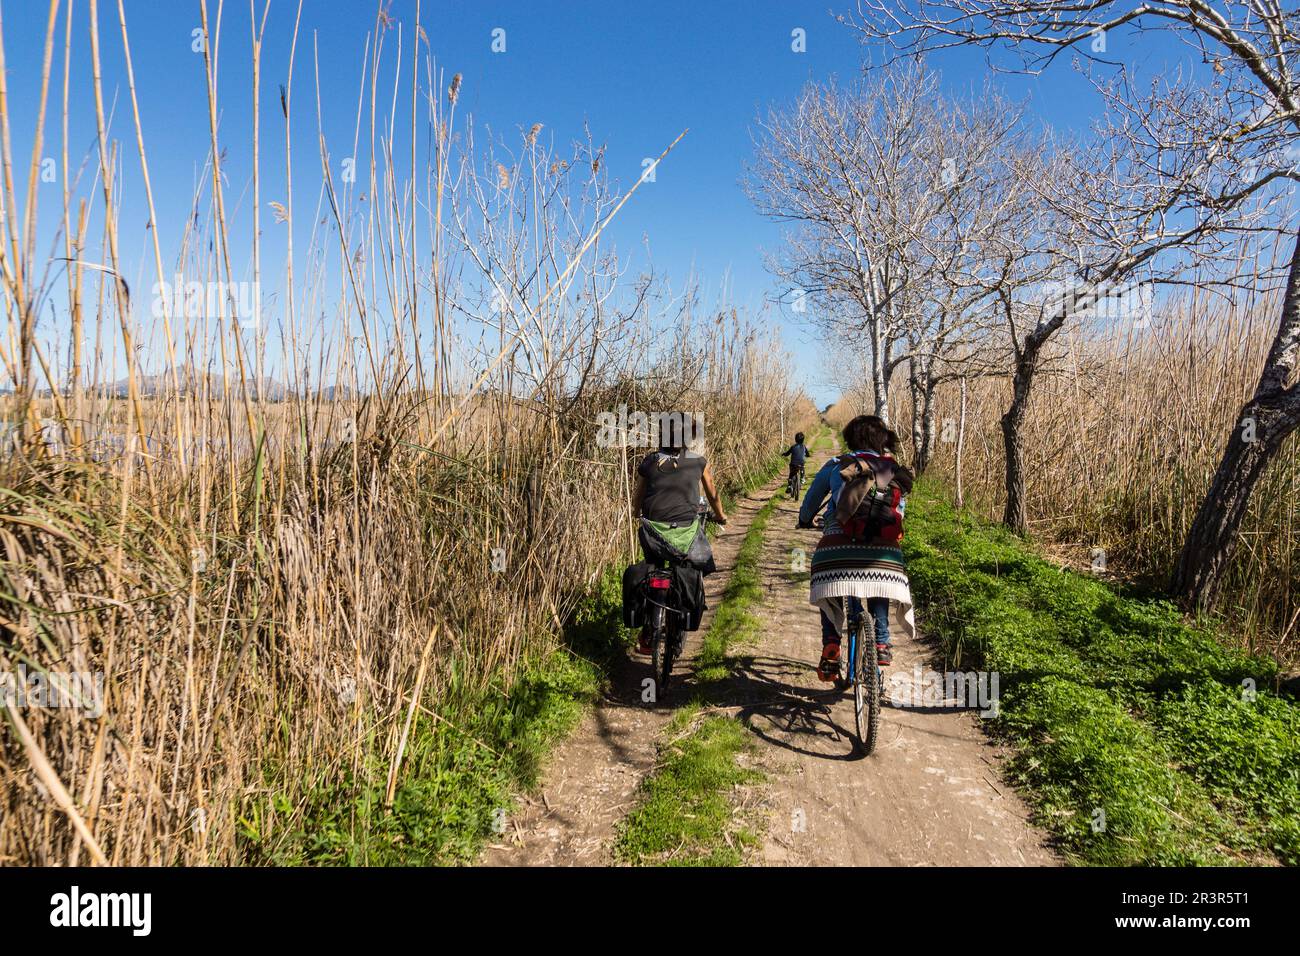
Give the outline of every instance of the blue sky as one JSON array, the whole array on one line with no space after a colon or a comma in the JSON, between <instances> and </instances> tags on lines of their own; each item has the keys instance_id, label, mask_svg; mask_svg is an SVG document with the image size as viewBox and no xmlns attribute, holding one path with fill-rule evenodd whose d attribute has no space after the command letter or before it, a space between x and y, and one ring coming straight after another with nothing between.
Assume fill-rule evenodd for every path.
<instances>
[{"instance_id":1,"label":"blue sky","mask_svg":"<svg viewBox=\"0 0 1300 956\"><path fill-rule=\"evenodd\" d=\"M464 77L460 109L516 143L517 130L540 122L558 146L582 137L584 122L607 148L610 172L626 189L639 177L643 157L656 155L686 127L690 133L620 215L611 234L637 270L644 264L643 235L655 265L680 285L692 271L711 294L726 286L731 303L758 312L780 292L762 266L762 250L780 243L780 229L756 216L738 181L752 152L751 129L755 116L773 103L787 102L808 82L856 76L865 57L878 56L830 14L847 11L852 0L713 2L600 0L488 2L424 0L420 16L440 67ZM199 17L197 0L126 0L126 14L165 257L175 248L209 138L202 56L191 49ZM337 154L350 144L366 36L375 22L373 0L304 0L295 72L296 201L314 203L320 174L316 157L312 45L318 44L326 132ZM229 149L227 200L236 221L248 229L250 48L248 0L226 0L222 23L220 69L223 144ZM144 210L124 76L115 0L100 0L100 28L106 98L119 98L112 133L126 151L121 243L128 275L148 285L152 280ZM43 2L6 0L2 6L16 164L25 173L35 112L47 7ZM263 230L271 229L267 201L282 198L282 151L277 87L284 80L297 0L272 0L263 55ZM1014 99L1028 98L1034 111L1059 129L1082 129L1100 107L1084 81L1064 61L1041 78L1003 77L1004 91ZM76 0L73 45L71 162L87 156L93 169L94 120L87 35L87 0ZM798 363L799 376L820 403L836 397L818 368L822 357L809 332L779 306L766 310L766 321L777 322ZM953 52L931 61L954 93L980 87L987 72L982 52ZM57 156L62 34L60 13L45 154ZM59 190L42 192L42 254L52 237ZM408 31L414 20L415 0L392 0L388 13ZM1168 56L1147 40L1127 56ZM806 30L806 53L792 51L791 31ZM492 30L505 29L506 52L492 52ZM263 271L274 276L279 263L269 245Z\"/></svg>"}]
</instances>

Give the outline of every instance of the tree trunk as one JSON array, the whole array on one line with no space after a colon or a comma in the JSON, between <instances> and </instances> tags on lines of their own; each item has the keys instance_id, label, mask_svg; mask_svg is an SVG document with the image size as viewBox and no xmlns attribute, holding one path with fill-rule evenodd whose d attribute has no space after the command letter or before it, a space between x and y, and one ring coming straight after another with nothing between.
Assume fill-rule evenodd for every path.
<instances>
[{"instance_id":1,"label":"tree trunk","mask_svg":"<svg viewBox=\"0 0 1300 956\"><path fill-rule=\"evenodd\" d=\"M1073 302L1062 302L1060 313L1047 322L1040 322L1016 349L1012 401L1001 420L1005 460L1005 503L1003 523L1019 535L1027 531L1023 442L1021 431L1027 411L1031 388L1037 369L1042 349L1051 336L1062 327L1068 316L1079 309L1080 304L1090 301L1096 290L1090 288L1072 293ZM1003 303L1014 339L1014 324L1011 320L1012 301L1009 295L1003 295Z\"/></svg>"},{"instance_id":2,"label":"tree trunk","mask_svg":"<svg viewBox=\"0 0 1300 956\"><path fill-rule=\"evenodd\" d=\"M1027 531L1027 516L1025 502L1023 451L1021 432L1025 411L1025 401L1017 396L1002 417L1001 426L1004 442L1005 464L1005 502L1003 523L1019 535Z\"/></svg>"},{"instance_id":3,"label":"tree trunk","mask_svg":"<svg viewBox=\"0 0 1300 956\"><path fill-rule=\"evenodd\" d=\"M936 383L928 374L922 394L922 439L921 452L918 458L916 471L917 475L921 474L928 466L932 460L934 452L936 434L934 402Z\"/></svg>"},{"instance_id":4,"label":"tree trunk","mask_svg":"<svg viewBox=\"0 0 1300 956\"><path fill-rule=\"evenodd\" d=\"M917 377L913 374L909 376L909 395L911 403L911 435L913 467L914 472L919 474L921 470L924 451L923 422L923 390Z\"/></svg>"},{"instance_id":5,"label":"tree trunk","mask_svg":"<svg viewBox=\"0 0 1300 956\"><path fill-rule=\"evenodd\" d=\"M1225 571L1237 547L1239 529L1255 487L1286 438L1300 425L1300 386L1287 387L1300 351L1300 236L1294 247L1279 327L1254 395L1242 409L1209 489L1200 506L1182 547L1170 584L1171 593L1187 608L1207 608L1214 603Z\"/></svg>"},{"instance_id":6,"label":"tree trunk","mask_svg":"<svg viewBox=\"0 0 1300 956\"><path fill-rule=\"evenodd\" d=\"M909 381L912 404L912 416L913 470L917 476L921 475L931 462L935 438L934 401L935 384L925 370L921 370L921 377L912 376Z\"/></svg>"},{"instance_id":7,"label":"tree trunk","mask_svg":"<svg viewBox=\"0 0 1300 956\"><path fill-rule=\"evenodd\" d=\"M871 371L874 405L874 414L881 418L888 426L890 422L888 403L888 378L886 372L886 361L884 337L882 325L879 319L875 317L872 321L871 331L872 335L872 366Z\"/></svg>"},{"instance_id":8,"label":"tree trunk","mask_svg":"<svg viewBox=\"0 0 1300 956\"><path fill-rule=\"evenodd\" d=\"M1005 459L1005 503L1003 523L1017 534L1024 534L1027 530L1027 512L1025 496L1024 453L1023 447L1022 428L1027 413L1028 403L1042 345L1063 321L1063 317L1045 326L1041 326L1028 336L1017 356L1013 384L1012 402L1001 419Z\"/></svg>"}]
</instances>

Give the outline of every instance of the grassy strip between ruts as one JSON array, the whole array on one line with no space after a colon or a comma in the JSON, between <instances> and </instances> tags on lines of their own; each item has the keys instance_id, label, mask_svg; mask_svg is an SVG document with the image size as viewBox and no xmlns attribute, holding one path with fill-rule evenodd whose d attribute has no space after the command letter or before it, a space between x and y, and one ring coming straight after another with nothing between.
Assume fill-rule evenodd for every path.
<instances>
[{"instance_id":1,"label":"grassy strip between ruts","mask_svg":"<svg viewBox=\"0 0 1300 956\"><path fill-rule=\"evenodd\" d=\"M760 564L766 530L770 518L789 490L784 488L775 493L754 516L737 554L733 571L703 640L696 668L696 680L703 684L715 682L726 677L730 669L728 649L738 644L755 640L761 623L753 610L763 599ZM810 451L835 447L835 436L827 425L819 424L818 431L808 443ZM782 459L777 459L768 473L769 480L779 472Z\"/></svg>"},{"instance_id":2,"label":"grassy strip between ruts","mask_svg":"<svg viewBox=\"0 0 1300 956\"><path fill-rule=\"evenodd\" d=\"M1051 830L1074 862L1107 865L1184 865L1282 862L1300 864L1300 705L1267 689L1277 675L1274 662L1225 649L1210 630L1188 624L1169 601L1056 568L1011 533L955 510L931 484L920 483L909 502L905 552L914 593L924 611L923 629L941 640L950 669L978 667L1000 675L1000 712L991 728L1016 746L1009 769L1034 800L1036 822Z\"/></svg>"},{"instance_id":3,"label":"grassy strip between ruts","mask_svg":"<svg viewBox=\"0 0 1300 956\"><path fill-rule=\"evenodd\" d=\"M752 609L762 601L761 575L759 567L767 523L789 489L782 488L755 514L738 551L733 571L709 626L702 640L702 646L696 662L696 680L703 684L715 682L726 677L729 672L728 649L736 645L756 638L761 621ZM780 473L785 460L778 457L765 469L745 484L738 494L745 494L767 483ZM809 448L830 444L830 430L822 424ZM728 498L726 505L730 510L735 500Z\"/></svg>"},{"instance_id":4,"label":"grassy strip between ruts","mask_svg":"<svg viewBox=\"0 0 1300 956\"><path fill-rule=\"evenodd\" d=\"M737 792L762 781L762 772L742 765L743 756L752 752L754 744L746 727L733 717L706 713L698 703L679 709L668 726L658 768L642 782L638 805L622 822L615 849L619 860L638 865L665 865L736 866L742 862L745 849L756 844L758 836L748 815L738 807Z\"/></svg>"},{"instance_id":5,"label":"grassy strip between ruts","mask_svg":"<svg viewBox=\"0 0 1300 956\"><path fill-rule=\"evenodd\" d=\"M728 649L738 643L756 638L761 621L753 610L762 600L760 564L765 530L769 520L785 493L781 491L772 497L754 516L738 550L733 570L708 629L704 634L696 665L696 680L701 683L709 683L725 678L729 672Z\"/></svg>"}]
</instances>

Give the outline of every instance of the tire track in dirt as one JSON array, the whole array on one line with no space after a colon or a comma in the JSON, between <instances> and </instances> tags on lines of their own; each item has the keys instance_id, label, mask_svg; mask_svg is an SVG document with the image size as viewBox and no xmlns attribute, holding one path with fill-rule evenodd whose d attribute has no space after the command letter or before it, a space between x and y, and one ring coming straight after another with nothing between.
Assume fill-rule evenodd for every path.
<instances>
[{"instance_id":1,"label":"tire track in dirt","mask_svg":"<svg viewBox=\"0 0 1300 956\"><path fill-rule=\"evenodd\" d=\"M632 809L640 781L655 767L660 734L676 709L698 694L693 677L694 661L734 567L736 554L755 514L783 485L782 477L736 503L712 545L718 570L705 579L708 609L698 630L688 635L683 656L674 666L674 679L667 696L652 704L641 701L642 681L652 675L649 659L628 651L611 674L608 691L565 740L552 750L537 793L521 795L518 808L507 822L506 834L480 854L479 866L609 865L614 862L612 848L618 822Z\"/></svg>"},{"instance_id":2,"label":"tire track in dirt","mask_svg":"<svg viewBox=\"0 0 1300 956\"><path fill-rule=\"evenodd\" d=\"M976 711L951 707L900 707L884 700L877 750L865 759L854 753L852 696L819 681L813 668L820 651L820 617L807 601L808 583L791 577L792 548L801 547L810 558L820 532L795 529L797 505L783 500L768 523L761 565L765 597L758 612L765 622L756 648L738 654L736 670L716 699L748 725L758 741L770 778L767 799L769 824L762 844L749 862L756 865L1059 865L1060 861L1046 845L1044 835L1028 822L1028 808L1000 774L1001 752L980 729ZM928 668L937 651L920 635L914 640L894 621L894 663L886 669L886 690L891 687L890 672L911 678L916 667Z\"/></svg>"}]
</instances>

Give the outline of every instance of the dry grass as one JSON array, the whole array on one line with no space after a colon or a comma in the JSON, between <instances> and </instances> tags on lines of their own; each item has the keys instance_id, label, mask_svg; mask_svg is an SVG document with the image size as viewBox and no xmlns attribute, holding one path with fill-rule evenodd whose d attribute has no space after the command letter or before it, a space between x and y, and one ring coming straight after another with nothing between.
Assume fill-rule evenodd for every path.
<instances>
[{"instance_id":1,"label":"dry grass","mask_svg":"<svg viewBox=\"0 0 1300 956\"><path fill-rule=\"evenodd\" d=\"M559 629L602 570L630 548L629 473L638 453L596 444L598 414L620 408L704 412L709 455L728 484L761 467L780 445L778 410L785 402L787 432L816 420L808 402L793 402L780 352L735 315L665 296L661 282L630 282L600 235L626 198L607 182L596 150L583 143L562 155L530 132L524 144L475 146L473 125L455 118L461 77L444 83L415 27L379 19L366 39L367 63L356 106L357 183L340 181L326 138L305 165L285 150L283 176L269 177L254 153L251 179L284 222L233 223L224 193L233 187L215 121L222 108L215 79L209 89L212 139L192 221L157 224L189 280L225 283L242 274L230 251L241 231L258 273L261 233L282 228L287 268L274 316L280 333L278 360L262 314L246 329L221 298L216 316L144 315L118 281L117 180L133 168L98 110L100 184L69 182L59 218L70 255L103 268L71 268L58 302L71 344L68 369L55 368L33 322L45 262L22 237L12 185L5 192L7 342L0 357L17 388L1 411L25 427L18 449L0 460L0 668L103 673L103 714L9 705L0 748L0 859L13 863L232 864L301 826L306 796L341 781L391 797L402 784L412 722L457 727L445 697L504 687L521 663L554 650ZM304 213L310 241L294 255L295 190L320 188L323 207ZM51 38L117 19L94 5L59 23L51 3ZM281 105L289 128L304 57L297 30ZM259 398L266 367L279 367L292 393L281 403ZM350 400L305 398L324 382L348 386ZM55 419L60 447L50 448L36 431L41 417ZM125 399L103 398L96 387L125 377ZM176 367L206 369L199 385L187 388ZM139 121L125 131L147 169ZM109 30L91 30L96 65ZM231 104L222 124L239 122L244 104Z\"/></svg>"},{"instance_id":2,"label":"dry grass","mask_svg":"<svg viewBox=\"0 0 1300 956\"><path fill-rule=\"evenodd\" d=\"M1095 548L1104 551L1107 573L1138 577L1162 587L1218 463L1225 440L1256 383L1275 325L1276 303L1265 299L1252 310L1231 308L1203 296L1156 314L1146 328L1115 328L1070 339L1035 385L1025 443L1031 530L1081 566L1091 567ZM1285 665L1297 660L1296 622L1299 616L1297 444L1292 438L1257 490L1241 530L1242 545L1227 578L1223 611L1244 648L1275 654ZM1009 400L1008 381L971 379L962 477L967 504L996 520L1003 509L1003 454L999 419ZM956 384L943 388L938 399L940 435L933 472L953 480L959 397ZM900 421L909 411L899 402Z\"/></svg>"}]
</instances>

